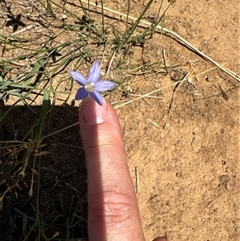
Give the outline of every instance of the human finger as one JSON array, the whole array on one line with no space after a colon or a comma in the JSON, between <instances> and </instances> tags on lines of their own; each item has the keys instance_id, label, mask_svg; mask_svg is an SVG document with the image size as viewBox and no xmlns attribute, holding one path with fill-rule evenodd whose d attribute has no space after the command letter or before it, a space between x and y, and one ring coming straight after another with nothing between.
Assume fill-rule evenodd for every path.
<instances>
[{"instance_id":1,"label":"human finger","mask_svg":"<svg viewBox=\"0 0 240 241\"><path fill-rule=\"evenodd\" d=\"M87 98L82 103L80 107L79 114L80 130L86 158L87 165L88 185L88 225L89 241L112 240L125 240L123 241L134 240L143 241L144 239L134 187L129 172L123 140L118 118L114 109L110 104L104 100L102 106L98 105L94 100Z\"/></svg>"}]
</instances>

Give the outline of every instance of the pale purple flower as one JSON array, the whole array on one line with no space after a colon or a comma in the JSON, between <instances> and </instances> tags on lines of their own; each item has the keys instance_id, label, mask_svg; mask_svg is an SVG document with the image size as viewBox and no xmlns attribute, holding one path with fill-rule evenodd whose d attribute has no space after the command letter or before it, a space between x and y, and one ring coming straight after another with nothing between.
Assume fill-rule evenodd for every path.
<instances>
[{"instance_id":1,"label":"pale purple flower","mask_svg":"<svg viewBox=\"0 0 240 241\"><path fill-rule=\"evenodd\" d=\"M75 97L76 100L81 100L87 97L88 93L98 104L102 106L103 98L101 94L98 92L106 91L111 89L115 87L115 83L110 81L104 80L99 80L100 76L100 66L98 61L95 61L92 66L90 70L88 78L85 78L81 73L74 71L70 71L70 74L82 87L78 89L77 93Z\"/></svg>"}]
</instances>

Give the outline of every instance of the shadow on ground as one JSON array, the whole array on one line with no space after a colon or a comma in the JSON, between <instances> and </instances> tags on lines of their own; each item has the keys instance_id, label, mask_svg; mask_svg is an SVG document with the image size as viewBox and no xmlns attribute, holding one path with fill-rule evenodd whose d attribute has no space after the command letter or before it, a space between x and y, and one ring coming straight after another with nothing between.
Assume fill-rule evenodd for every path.
<instances>
[{"instance_id":1,"label":"shadow on ground","mask_svg":"<svg viewBox=\"0 0 240 241\"><path fill-rule=\"evenodd\" d=\"M69 240L73 238L87 238L87 233L86 219L87 215L86 184L86 173L84 161L84 154L79 133L78 118L78 112L77 108L66 105L62 106L52 106L48 112L42 130L41 138L33 138L34 131L39 121L41 106L36 106L29 109L23 106L9 107L2 105L0 114L6 113L11 107L11 110L0 124L0 162L1 166L0 177L0 208L1 215L0 220L1 224L0 232L1 240L28 240L29 236L33 240L49 240L55 236L54 240Z\"/></svg>"}]
</instances>

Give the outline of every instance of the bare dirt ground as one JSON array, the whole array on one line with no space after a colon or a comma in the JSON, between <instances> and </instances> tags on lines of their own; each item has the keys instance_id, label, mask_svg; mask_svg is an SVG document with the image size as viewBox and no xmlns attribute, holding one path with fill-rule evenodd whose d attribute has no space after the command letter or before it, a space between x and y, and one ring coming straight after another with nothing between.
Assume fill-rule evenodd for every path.
<instances>
[{"instance_id":1,"label":"bare dirt ground","mask_svg":"<svg viewBox=\"0 0 240 241\"><path fill-rule=\"evenodd\" d=\"M143 70L140 74L136 74L122 89L122 86L108 98L116 108L122 126L131 175L136 189L146 240L152 240L155 236L167 235L169 241L187 240L206 241L236 241L240 240L239 224L240 220L240 209L239 205L240 195L239 186L240 160L239 153L240 119L239 82L220 70L168 36L160 34L154 34L152 38L144 43L144 46L133 48L129 63L159 62L169 66L177 66L164 73L159 73L156 67L156 73L150 75ZM240 67L239 34L239 13L238 4L228 0L220 1L216 0L178 1L166 13L166 27L176 32L204 53L238 74ZM54 173L46 171L43 181L48 188L42 193L49 197L56 188L70 188L74 185L85 193L84 181L77 179L80 172L85 179L84 165L79 165L79 158L83 163L81 143L78 134L78 127L76 126L60 136L56 135L49 142L52 153L48 159L48 164L44 164L47 170L52 169ZM51 120L46 128L46 133L58 130L77 121L77 102L74 107L58 107L54 109ZM121 1L104 1L105 6L121 12L126 11L126 5ZM146 5L146 1L133 1L131 7L131 15L137 16ZM158 89L156 93L127 104L124 102ZM32 118L24 116L14 123L21 130L20 120L26 120L26 125L31 125ZM180 85L173 85L174 81L182 80L185 76L187 81ZM153 18L156 14L156 10L153 6L148 14ZM13 116L19 116L23 111L19 109ZM74 98L74 90L69 99L69 104ZM25 136L25 128L19 135ZM84 232L76 232L75 235L83 235ZM64 196L65 200L69 200L69 196ZM73 172L77 169L78 173Z\"/></svg>"},{"instance_id":2,"label":"bare dirt ground","mask_svg":"<svg viewBox=\"0 0 240 241\"><path fill-rule=\"evenodd\" d=\"M194 78L193 82L197 87L201 95L194 98L180 88L175 93L173 102L169 111L172 95L172 90L162 91L163 99L148 98L123 107L118 112L124 132L124 137L129 160L129 165L136 188L146 237L148 241L156 236L167 234L170 241L181 240L232 240L236 241L240 239L239 226L239 173L240 169L239 146L239 106L239 89L234 87L240 85L220 71L214 70L199 76L198 81ZM177 1L173 8L167 13L166 26L171 28L211 57L235 71L239 70L239 11L231 1L190 1ZM163 47L165 48L167 62L173 64L178 63L182 65L182 69L192 76L196 75L210 68L210 65L169 38L156 36L144 51L146 58L156 58L157 51ZM169 81L169 76L157 79L153 76L147 79L156 84ZM139 85L142 91L147 87L144 79Z\"/></svg>"}]
</instances>

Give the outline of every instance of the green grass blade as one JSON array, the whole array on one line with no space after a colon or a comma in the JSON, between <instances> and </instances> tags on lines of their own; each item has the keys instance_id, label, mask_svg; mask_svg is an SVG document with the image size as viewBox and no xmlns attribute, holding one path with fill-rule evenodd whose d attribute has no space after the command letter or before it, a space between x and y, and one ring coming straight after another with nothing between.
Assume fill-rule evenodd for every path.
<instances>
[{"instance_id":1,"label":"green grass blade","mask_svg":"<svg viewBox=\"0 0 240 241\"><path fill-rule=\"evenodd\" d=\"M50 105L50 101L49 96L47 91L45 89L44 93L42 105L40 113L39 120L35 128L34 129L34 135L33 137L34 139L40 137L42 132L44 122L46 118L48 110Z\"/></svg>"},{"instance_id":2,"label":"green grass blade","mask_svg":"<svg viewBox=\"0 0 240 241\"><path fill-rule=\"evenodd\" d=\"M149 9L153 1L154 0L150 0L142 12L131 27L125 30L124 36L122 37L122 41L118 49L118 50L122 48L124 44L128 42L129 39L132 35L135 30L142 19L147 10Z\"/></svg>"}]
</instances>

